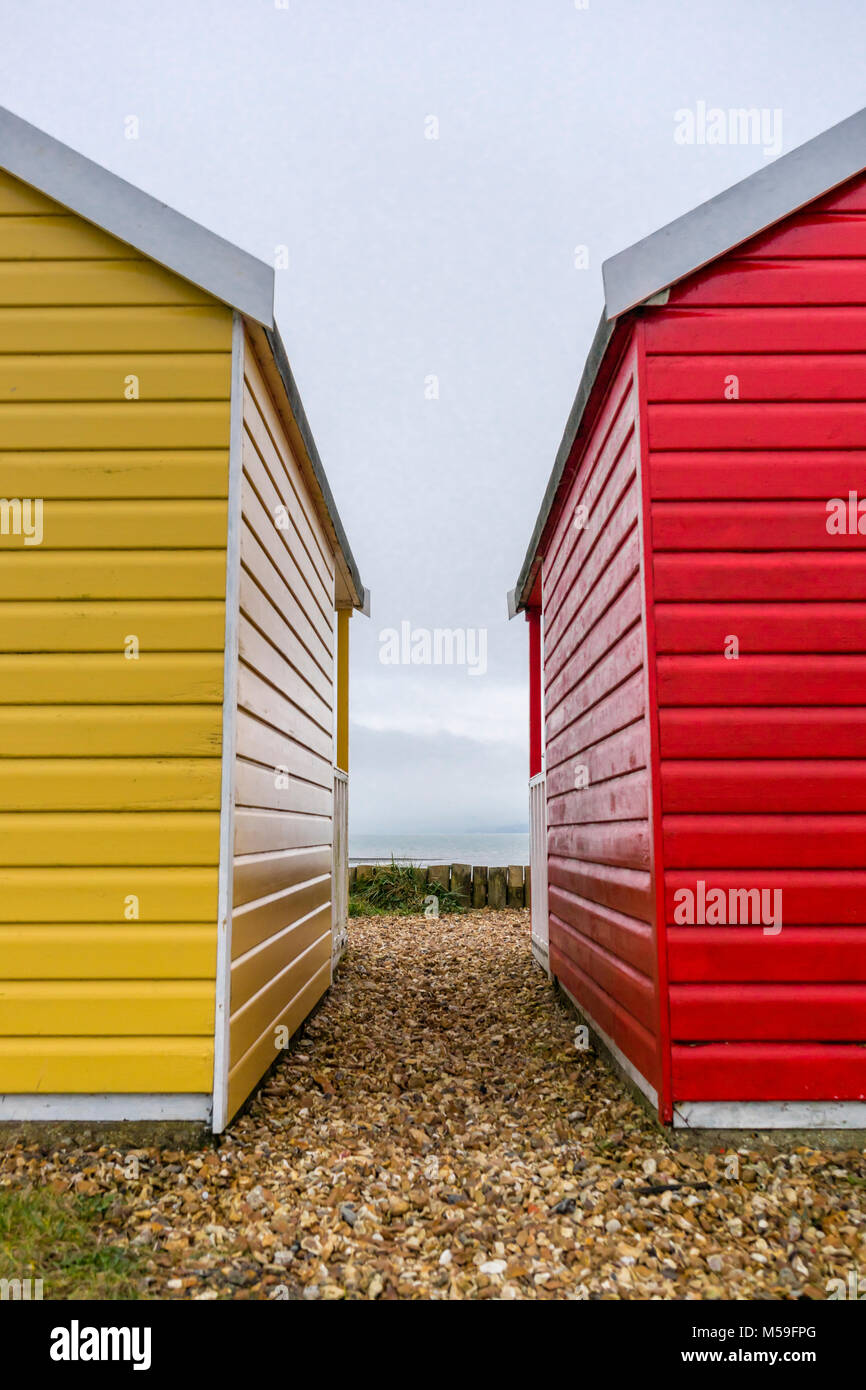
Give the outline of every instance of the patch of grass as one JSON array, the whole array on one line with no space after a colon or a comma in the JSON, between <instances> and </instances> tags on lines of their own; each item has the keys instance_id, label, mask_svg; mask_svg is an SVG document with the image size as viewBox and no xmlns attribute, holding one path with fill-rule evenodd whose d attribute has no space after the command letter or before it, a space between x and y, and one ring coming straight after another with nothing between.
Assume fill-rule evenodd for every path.
<instances>
[{"instance_id":1,"label":"patch of grass","mask_svg":"<svg viewBox=\"0 0 866 1390\"><path fill-rule=\"evenodd\" d=\"M46 1189L0 1189L0 1278L43 1280L43 1299L125 1300L142 1297L139 1281L144 1274L144 1255L112 1243L101 1227L105 1211L112 1200L110 1196L86 1197L54 1193Z\"/></svg>"},{"instance_id":2,"label":"patch of grass","mask_svg":"<svg viewBox=\"0 0 866 1390\"><path fill-rule=\"evenodd\" d=\"M427 898L434 894L438 899L439 914L460 913L466 909L459 896L448 889L426 883L427 869L413 864L398 864L392 859L391 864L374 866L371 877L353 886L349 898L349 913L350 917L384 915L423 915Z\"/></svg>"}]
</instances>

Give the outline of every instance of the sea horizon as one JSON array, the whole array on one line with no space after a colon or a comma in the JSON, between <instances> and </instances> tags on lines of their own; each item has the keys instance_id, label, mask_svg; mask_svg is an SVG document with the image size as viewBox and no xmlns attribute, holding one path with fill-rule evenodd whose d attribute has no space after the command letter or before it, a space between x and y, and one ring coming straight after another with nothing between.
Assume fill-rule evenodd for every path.
<instances>
[{"instance_id":1,"label":"sea horizon","mask_svg":"<svg viewBox=\"0 0 866 1390\"><path fill-rule=\"evenodd\" d=\"M491 866L524 865L529 864L529 835L527 831L378 833L358 834L349 833L348 855L350 864L399 862L423 865L461 863Z\"/></svg>"}]
</instances>

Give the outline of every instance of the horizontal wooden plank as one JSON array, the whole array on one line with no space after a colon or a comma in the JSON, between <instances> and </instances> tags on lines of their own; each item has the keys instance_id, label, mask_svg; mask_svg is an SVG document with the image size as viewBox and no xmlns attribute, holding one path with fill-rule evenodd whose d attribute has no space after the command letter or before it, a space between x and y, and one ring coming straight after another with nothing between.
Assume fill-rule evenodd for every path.
<instances>
[{"instance_id":1,"label":"horizontal wooden plank","mask_svg":"<svg viewBox=\"0 0 866 1390\"><path fill-rule=\"evenodd\" d=\"M662 805L666 813L765 812L866 812L866 760L846 759L732 759L664 761L661 768Z\"/></svg>"},{"instance_id":2,"label":"horizontal wooden plank","mask_svg":"<svg viewBox=\"0 0 866 1390\"><path fill-rule=\"evenodd\" d=\"M306 475L300 466L286 428L285 416L277 410L274 398L265 380L257 350L247 333L245 340L244 367L244 423L261 456L270 461L272 454L278 456L280 465L297 498L326 570L333 574L335 566L334 556L317 508L311 499ZM271 468L273 476L278 476L277 471Z\"/></svg>"},{"instance_id":3,"label":"horizontal wooden plank","mask_svg":"<svg viewBox=\"0 0 866 1390\"><path fill-rule=\"evenodd\" d=\"M48 706L28 705L24 706L0 706L0 756L43 757L76 757L85 752L92 757L174 756L221 757L221 709L217 706Z\"/></svg>"},{"instance_id":4,"label":"horizontal wooden plank","mask_svg":"<svg viewBox=\"0 0 866 1390\"><path fill-rule=\"evenodd\" d=\"M175 703L222 703L223 661L221 653L196 654L150 653L137 660L126 660L120 652L116 655L91 654L67 655L0 655L0 704L95 704L103 700L108 704Z\"/></svg>"},{"instance_id":5,"label":"horizontal wooden plank","mask_svg":"<svg viewBox=\"0 0 866 1390\"><path fill-rule=\"evenodd\" d=\"M326 697L322 696L303 679L278 647L263 636L242 612L239 622L239 654L245 665L252 668L301 708L309 719L319 726L325 734L331 734L333 727L333 711L330 685L325 685Z\"/></svg>"},{"instance_id":6,"label":"horizontal wooden plank","mask_svg":"<svg viewBox=\"0 0 866 1390\"><path fill-rule=\"evenodd\" d=\"M847 498L849 491L861 487L866 467L866 450L707 451L702 449L667 452L656 450L650 454L650 482L652 498L660 500L712 499L716 500L755 499L783 500L805 498L820 499L823 504L831 497Z\"/></svg>"},{"instance_id":7,"label":"horizontal wooden plank","mask_svg":"<svg viewBox=\"0 0 866 1390\"><path fill-rule=\"evenodd\" d=\"M212 981L204 981L48 980L12 981L0 979L0 1035L38 1037L63 1035L79 1036L86 1026L88 1036L158 1035L173 1032L187 1036L212 1035L214 1018L214 989Z\"/></svg>"},{"instance_id":8,"label":"horizontal wooden plank","mask_svg":"<svg viewBox=\"0 0 866 1390\"><path fill-rule=\"evenodd\" d=\"M577 936L586 937L611 956L623 961L650 981L654 977L656 966L653 928L646 922L635 919L597 903L570 893L552 884L550 888L550 911ZM603 983L603 979L564 944L564 939L559 943L562 950L592 976ZM639 1016L626 997L618 992L617 997ZM644 1020L651 1031L656 1027L652 1020Z\"/></svg>"},{"instance_id":9,"label":"horizontal wooden plank","mask_svg":"<svg viewBox=\"0 0 866 1390\"><path fill-rule=\"evenodd\" d=\"M201 1036L79 1037L40 1037L38 1049L31 1038L0 1038L0 1086L5 1094L165 1093L168 1077L172 1093L211 1093L213 1085L213 1038Z\"/></svg>"},{"instance_id":10,"label":"horizontal wooden plank","mask_svg":"<svg viewBox=\"0 0 866 1390\"><path fill-rule=\"evenodd\" d=\"M696 551L708 550L729 551L761 549L766 550L834 550L857 549L866 552L866 534L852 533L836 534L827 530L830 514L827 502L818 499L789 501L681 502L656 502L652 508L653 540L657 549Z\"/></svg>"},{"instance_id":11,"label":"horizontal wooden plank","mask_svg":"<svg viewBox=\"0 0 866 1390\"><path fill-rule=\"evenodd\" d=\"M546 675L545 697L548 709L553 710L559 702L579 684L593 668L635 624L640 624L642 613L642 586L639 575L636 574L588 632L581 638L556 675L551 679Z\"/></svg>"},{"instance_id":12,"label":"horizontal wooden plank","mask_svg":"<svg viewBox=\"0 0 866 1390\"><path fill-rule=\"evenodd\" d=\"M88 811L111 810L142 811L181 811L218 809L220 802L220 760L216 758L194 759L180 758L158 759L98 759L81 757L64 759L7 758L0 759L0 806L9 811Z\"/></svg>"},{"instance_id":13,"label":"horizontal wooden plank","mask_svg":"<svg viewBox=\"0 0 866 1390\"><path fill-rule=\"evenodd\" d=\"M236 746L238 758L275 769L279 766L288 768L289 775L332 791L333 787L333 767L330 759L313 753L305 747L241 709L237 714Z\"/></svg>"},{"instance_id":14,"label":"horizontal wooden plank","mask_svg":"<svg viewBox=\"0 0 866 1390\"><path fill-rule=\"evenodd\" d=\"M856 258L817 260L762 258L752 260L729 257L671 286L669 303L673 306L738 305L852 305L866 303L866 262Z\"/></svg>"},{"instance_id":15,"label":"horizontal wooden plank","mask_svg":"<svg viewBox=\"0 0 866 1390\"><path fill-rule=\"evenodd\" d=\"M660 705L832 705L862 705L866 678L866 655L742 655L736 660L726 660L721 653L716 656L659 656L658 661L658 696Z\"/></svg>"},{"instance_id":16,"label":"horizontal wooden plank","mask_svg":"<svg viewBox=\"0 0 866 1390\"><path fill-rule=\"evenodd\" d=\"M827 554L817 550L810 553L798 552L756 554L747 552L711 553L655 553L653 561L654 583L656 601L689 599L716 602L735 600L802 600L804 593L812 600L866 600L866 553L836 551L829 564Z\"/></svg>"},{"instance_id":17,"label":"horizontal wooden plank","mask_svg":"<svg viewBox=\"0 0 866 1390\"><path fill-rule=\"evenodd\" d=\"M299 756L295 757L296 744L288 742L280 762L268 767L239 758L236 764L235 787L235 801L237 806L277 813L299 813L308 816L328 818L328 825L320 828L326 839L330 839L330 817L332 813L333 786L307 781L302 774L305 764L304 750L299 750ZM321 837L315 843L323 842Z\"/></svg>"},{"instance_id":18,"label":"horizontal wooden plank","mask_svg":"<svg viewBox=\"0 0 866 1390\"><path fill-rule=\"evenodd\" d=\"M256 901L234 909L232 931L232 960L237 959L272 937L278 935L293 923L321 909L331 912L331 876L329 872L314 879L297 884L263 901Z\"/></svg>"},{"instance_id":19,"label":"horizontal wooden plank","mask_svg":"<svg viewBox=\"0 0 866 1390\"><path fill-rule=\"evenodd\" d=\"M579 971L580 975L622 1007L650 1033L655 1033L657 1021L654 988L652 980L616 955L601 947L597 941L561 921L551 904L551 945Z\"/></svg>"},{"instance_id":20,"label":"horizontal wooden plank","mask_svg":"<svg viewBox=\"0 0 866 1390\"><path fill-rule=\"evenodd\" d=\"M690 869L670 867L671 846L666 841L665 910L667 923L674 924L677 903L683 903L682 896L675 901L675 894L684 888L698 895L697 882L704 881L706 894L713 888L722 889L727 904L732 891L758 889L771 895L766 901L771 914L776 899L772 896L777 890L782 893L783 931L763 938L773 946L793 926L848 926L866 923L866 871L858 866L852 869L816 868L797 864L793 867L747 864L734 870L730 868L730 852L724 868L706 864ZM743 824L743 836L754 830L752 817ZM724 846L719 857L724 857ZM690 931L698 928L683 927Z\"/></svg>"},{"instance_id":21,"label":"horizontal wooden plank","mask_svg":"<svg viewBox=\"0 0 866 1390\"><path fill-rule=\"evenodd\" d=\"M577 720L602 699L616 686L622 684L636 671L642 668L644 656L644 645L641 625L635 625L569 693L564 697L556 708L546 710L547 740L552 740L568 725Z\"/></svg>"},{"instance_id":22,"label":"horizontal wooden plank","mask_svg":"<svg viewBox=\"0 0 866 1390\"><path fill-rule=\"evenodd\" d=\"M155 450L133 449L124 451L110 450L0 453L0 472L6 497L43 498L46 506L56 499L81 500L122 499L223 498L227 496L228 470L228 449Z\"/></svg>"},{"instance_id":23,"label":"horizontal wooden plank","mask_svg":"<svg viewBox=\"0 0 866 1390\"><path fill-rule=\"evenodd\" d=\"M219 798L210 798L215 810L190 812L175 808L162 813L149 811L12 811L4 787L0 792L0 864L11 866L107 866L216 865L219 861ZM94 796L83 787L87 764L83 765L77 783L72 772L65 772L68 786L67 799L76 805L76 787L82 804ZM59 799L60 792L44 792L45 800ZM118 805L125 798L122 788L116 794ZM38 791L28 795L35 805L38 801ZM215 774L219 778L219 763L215 761Z\"/></svg>"},{"instance_id":24,"label":"horizontal wooden plank","mask_svg":"<svg viewBox=\"0 0 866 1390\"><path fill-rule=\"evenodd\" d=\"M736 402L673 404L651 404L648 408L648 436L650 449L777 449L814 447L819 448L861 448L866 434L866 404L847 402L753 403L741 400Z\"/></svg>"},{"instance_id":25,"label":"horizontal wooden plank","mask_svg":"<svg viewBox=\"0 0 866 1390\"><path fill-rule=\"evenodd\" d=\"M270 516L275 517L280 506L284 511L282 537L296 558L299 566L308 577L311 589L323 599L326 609L330 606L335 564L333 554L325 538L306 485L281 431L279 452L275 447L273 437L256 410L248 391L245 396L243 469L246 481L256 492ZM271 428L276 429L279 423L273 411Z\"/></svg>"},{"instance_id":26,"label":"horizontal wooden plank","mask_svg":"<svg viewBox=\"0 0 866 1390\"><path fill-rule=\"evenodd\" d=\"M31 262L0 261L0 306L126 305L202 305L210 302L210 295L149 259L95 261L68 261L62 260Z\"/></svg>"},{"instance_id":27,"label":"horizontal wooden plank","mask_svg":"<svg viewBox=\"0 0 866 1390\"><path fill-rule=\"evenodd\" d=\"M696 869L736 866L740 868L860 868L864 861L863 848L866 843L866 817L862 814L738 814L664 815L665 861L667 868L692 867Z\"/></svg>"},{"instance_id":28,"label":"horizontal wooden plank","mask_svg":"<svg viewBox=\"0 0 866 1390\"><path fill-rule=\"evenodd\" d=\"M320 842L319 847L306 847L295 850L276 851L238 859L234 863L234 902L238 907L330 873L332 861L331 845L330 840Z\"/></svg>"},{"instance_id":29,"label":"horizontal wooden plank","mask_svg":"<svg viewBox=\"0 0 866 1390\"><path fill-rule=\"evenodd\" d=\"M265 594L315 663L331 681L333 672L333 633L331 627L325 632L321 623L315 621L301 598L289 588L271 556L266 551L246 520L242 519L241 546L242 582L245 577L250 580Z\"/></svg>"},{"instance_id":30,"label":"horizontal wooden plank","mask_svg":"<svg viewBox=\"0 0 866 1390\"><path fill-rule=\"evenodd\" d=\"M280 610L274 601L277 595L263 590L246 569L242 568L240 576L240 611L244 618L275 647L291 668L310 688L312 692L331 709L333 702L333 664L330 658L324 658L324 669L299 638L287 619L288 615ZM316 652L321 652L320 642L315 642ZM289 607L294 610L295 604L293 599Z\"/></svg>"},{"instance_id":31,"label":"horizontal wooden plank","mask_svg":"<svg viewBox=\"0 0 866 1390\"><path fill-rule=\"evenodd\" d=\"M855 305L835 305L831 308L798 304L791 307L776 306L703 308L699 311L668 305L664 314L648 314L644 321L646 353L735 353L814 352L816 345L830 344L838 352L866 352L866 309Z\"/></svg>"},{"instance_id":32,"label":"horizontal wooden plank","mask_svg":"<svg viewBox=\"0 0 866 1390\"><path fill-rule=\"evenodd\" d=\"M750 603L726 604L656 603L655 614L657 651L718 653L723 650L729 633L737 635L741 651L764 653L779 652L806 652L821 653L866 651L866 603L846 602L827 603L814 601L781 603L754 601Z\"/></svg>"},{"instance_id":33,"label":"horizontal wooden plank","mask_svg":"<svg viewBox=\"0 0 866 1390\"><path fill-rule=\"evenodd\" d=\"M674 1101L704 1100L866 1100L866 1049L860 1045L792 1042L709 1043L701 1045L675 1044L671 1050Z\"/></svg>"},{"instance_id":34,"label":"horizontal wooden plank","mask_svg":"<svg viewBox=\"0 0 866 1390\"><path fill-rule=\"evenodd\" d=\"M145 542L149 549L207 549L224 547L226 542L227 512L226 502L221 499L53 501L43 506L42 539L38 546L28 545L22 533L0 534L0 545L3 549L27 552L71 549L78 552L97 550L139 549ZM81 554L77 563L88 566L89 557Z\"/></svg>"},{"instance_id":35,"label":"horizontal wooden plank","mask_svg":"<svg viewBox=\"0 0 866 1390\"><path fill-rule=\"evenodd\" d=\"M666 758L866 758L866 708L849 707L771 708L750 707L726 709L716 708L708 719L706 709L673 708L661 710L659 716L661 757Z\"/></svg>"},{"instance_id":36,"label":"horizontal wooden plank","mask_svg":"<svg viewBox=\"0 0 866 1390\"><path fill-rule=\"evenodd\" d=\"M310 749L312 753L330 763L332 757L333 737L320 728L295 704L261 677L258 673L242 663L239 670L238 705L260 720L279 730L296 742Z\"/></svg>"},{"instance_id":37,"label":"horizontal wooden plank","mask_svg":"<svg viewBox=\"0 0 866 1390\"><path fill-rule=\"evenodd\" d=\"M90 923L115 923L120 930L131 920L149 923L182 921L215 923L217 911L217 866L189 868L124 866L115 868L0 868L0 921L12 923L64 921ZM132 897L137 899L138 920L125 915L136 909Z\"/></svg>"},{"instance_id":38,"label":"horizontal wooden plank","mask_svg":"<svg viewBox=\"0 0 866 1390\"><path fill-rule=\"evenodd\" d=\"M167 401L228 400L230 393L231 358L228 352L198 353L197 352L90 354L0 355L0 403L88 401L127 402L127 392L135 387L140 402Z\"/></svg>"},{"instance_id":39,"label":"horizontal wooden plank","mask_svg":"<svg viewBox=\"0 0 866 1390\"><path fill-rule=\"evenodd\" d=\"M753 983L732 983L673 983L670 988L670 1018L671 1038L678 1042L694 1040L709 1041L769 1040L866 1042L866 983Z\"/></svg>"},{"instance_id":40,"label":"horizontal wooden plank","mask_svg":"<svg viewBox=\"0 0 866 1390\"><path fill-rule=\"evenodd\" d=\"M230 1068L237 1066L246 1052L265 1036L269 1039L272 1063L277 1054L275 1031L279 1020L291 1003L326 966L330 977L331 937L329 924L303 953L289 961L280 974L271 978L261 990L245 1001L237 1011L233 1010L230 1029Z\"/></svg>"},{"instance_id":41,"label":"horizontal wooden plank","mask_svg":"<svg viewBox=\"0 0 866 1390\"><path fill-rule=\"evenodd\" d=\"M330 939L331 917L329 905L324 905L299 921L289 924L284 930L233 961L231 969L231 1004L233 1016L288 968L325 935Z\"/></svg>"},{"instance_id":42,"label":"horizontal wooden plank","mask_svg":"<svg viewBox=\"0 0 866 1390\"><path fill-rule=\"evenodd\" d=\"M653 402L725 402L736 411L743 403L760 401L787 402L859 401L866 395L866 354L833 351L824 353L748 354L701 354L649 356L647 360L647 400Z\"/></svg>"},{"instance_id":43,"label":"horizontal wooden plank","mask_svg":"<svg viewBox=\"0 0 866 1390\"><path fill-rule=\"evenodd\" d=\"M116 304L110 301L101 306L43 307L25 304L21 307L0 307L0 353L64 352L139 352L230 351L232 314L227 306L211 303L151 307Z\"/></svg>"},{"instance_id":44,"label":"horizontal wooden plank","mask_svg":"<svg viewBox=\"0 0 866 1390\"><path fill-rule=\"evenodd\" d=\"M145 601L131 602L5 602L0 605L0 652L36 653L83 652L117 652L123 650L125 638L132 633L137 637L142 653L173 651L223 651L225 635L225 613L223 603L205 600Z\"/></svg>"},{"instance_id":45,"label":"horizontal wooden plank","mask_svg":"<svg viewBox=\"0 0 866 1390\"><path fill-rule=\"evenodd\" d=\"M0 170L0 215L41 214L56 214L64 211L61 206L30 185L24 183L6 170Z\"/></svg>"},{"instance_id":46,"label":"horizontal wooden plank","mask_svg":"<svg viewBox=\"0 0 866 1390\"><path fill-rule=\"evenodd\" d=\"M548 798L547 807L548 826L554 828L612 821L630 821L644 819L648 816L648 774L644 768L634 772Z\"/></svg>"},{"instance_id":47,"label":"horizontal wooden plank","mask_svg":"<svg viewBox=\"0 0 866 1390\"><path fill-rule=\"evenodd\" d=\"M260 1037L232 1067L229 1074L228 1097L228 1115L230 1119L278 1056L275 1047L276 1028L283 1027L291 1038L328 988L330 983L330 944L326 942L328 957L283 1007L278 1015L263 1030Z\"/></svg>"},{"instance_id":48,"label":"horizontal wooden plank","mask_svg":"<svg viewBox=\"0 0 866 1390\"><path fill-rule=\"evenodd\" d=\"M332 834L332 826L330 816L302 814L284 811L239 808L235 814L235 855L239 856L291 849L308 848L330 842Z\"/></svg>"},{"instance_id":49,"label":"horizontal wooden plank","mask_svg":"<svg viewBox=\"0 0 866 1390\"><path fill-rule=\"evenodd\" d=\"M313 573L308 559L301 552L298 546L293 550L286 544L284 532L277 526L275 516L266 509L258 495L249 484L245 474L242 489L242 511L244 520L261 548L269 558L270 566L262 567L257 551L242 548L242 559L266 593L272 592L266 577L270 567L275 568L281 580L317 633L326 650L330 650L332 643L333 609L329 608L322 597L322 587ZM278 607L290 620L294 609L288 609L278 601ZM309 647L303 631L296 627L299 635Z\"/></svg>"},{"instance_id":50,"label":"horizontal wooden plank","mask_svg":"<svg viewBox=\"0 0 866 1390\"><path fill-rule=\"evenodd\" d=\"M581 861L551 854L548 860L548 876L551 889L558 888L571 895L584 898L601 907L609 907L615 911L648 923L653 921L655 913L650 872Z\"/></svg>"},{"instance_id":51,"label":"horizontal wooden plank","mask_svg":"<svg viewBox=\"0 0 866 1390\"><path fill-rule=\"evenodd\" d=\"M641 820L588 825L553 827L548 830L548 855L640 870L648 869L650 861L650 844L647 824Z\"/></svg>"},{"instance_id":52,"label":"horizontal wooden plank","mask_svg":"<svg viewBox=\"0 0 866 1390\"><path fill-rule=\"evenodd\" d=\"M866 981L866 928L830 925L811 927L785 925L778 935L767 937L760 926L668 926L667 933L669 978L673 981L709 982L714 981L788 981L801 984L810 981Z\"/></svg>"},{"instance_id":53,"label":"horizontal wooden plank","mask_svg":"<svg viewBox=\"0 0 866 1390\"><path fill-rule=\"evenodd\" d=\"M565 663L596 624L603 621L612 604L626 589L640 568L640 547L638 531L636 521L617 550L605 554L605 568L576 608L571 601L566 607L570 610L570 622L566 622L564 609L555 647L549 639L545 644L545 678L548 686L554 681Z\"/></svg>"},{"instance_id":54,"label":"horizontal wooden plank","mask_svg":"<svg viewBox=\"0 0 866 1390\"><path fill-rule=\"evenodd\" d=\"M228 446L229 420L229 401L154 402L139 400L112 402L45 402L37 404L0 404L0 435L5 449L83 449L224 448Z\"/></svg>"},{"instance_id":55,"label":"horizontal wooden plank","mask_svg":"<svg viewBox=\"0 0 866 1390\"><path fill-rule=\"evenodd\" d=\"M658 1059L656 1038L613 996L601 989L563 953L555 943L555 919L551 919L550 964L553 972L595 1024L615 1043L643 1076L654 1085L657 1078Z\"/></svg>"},{"instance_id":56,"label":"horizontal wooden plank","mask_svg":"<svg viewBox=\"0 0 866 1390\"><path fill-rule=\"evenodd\" d=\"M599 741L573 758L552 768L548 765L546 784L548 799L574 791L577 783L584 783L584 790L647 766L648 756L648 740L644 720L640 720Z\"/></svg>"},{"instance_id":57,"label":"horizontal wooden plank","mask_svg":"<svg viewBox=\"0 0 866 1390\"><path fill-rule=\"evenodd\" d=\"M119 259L140 261L144 259L139 252L101 228L73 214L59 211L46 212L41 209L37 215L6 213L0 223L0 257L6 261L77 261Z\"/></svg>"},{"instance_id":58,"label":"horizontal wooden plank","mask_svg":"<svg viewBox=\"0 0 866 1390\"><path fill-rule=\"evenodd\" d=\"M74 981L103 979L128 980L164 980L201 979L214 983L216 964L216 927L191 924L173 924L166 926L147 926L137 923L91 925L53 923L22 926L6 925L0 927L0 957L4 980L35 980L64 979Z\"/></svg>"},{"instance_id":59,"label":"horizontal wooden plank","mask_svg":"<svg viewBox=\"0 0 866 1390\"><path fill-rule=\"evenodd\" d=\"M764 257L805 258L861 258L866 257L866 219L858 212L836 213L829 217L825 211L815 208L786 217L783 222L754 237L737 249L737 258L753 259Z\"/></svg>"},{"instance_id":60,"label":"horizontal wooden plank","mask_svg":"<svg viewBox=\"0 0 866 1390\"><path fill-rule=\"evenodd\" d=\"M642 671L638 671L618 686L579 718L564 728L561 733L546 743L546 761L549 775L565 761L577 758L578 754L600 740L607 739L644 716L645 686Z\"/></svg>"}]
</instances>

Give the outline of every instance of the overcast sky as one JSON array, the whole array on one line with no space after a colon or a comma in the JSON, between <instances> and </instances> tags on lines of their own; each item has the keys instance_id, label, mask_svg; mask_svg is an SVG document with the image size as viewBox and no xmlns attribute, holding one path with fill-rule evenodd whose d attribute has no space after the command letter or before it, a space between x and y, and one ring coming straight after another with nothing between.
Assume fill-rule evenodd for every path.
<instances>
[{"instance_id":1,"label":"overcast sky","mask_svg":"<svg viewBox=\"0 0 866 1390\"><path fill-rule=\"evenodd\" d=\"M2 104L268 262L286 245L289 265L277 274L277 318L350 542L373 601L372 619L352 619L351 825L355 832L490 829L526 822L526 623L506 620L506 592L515 582L602 305L601 263L605 258L768 162L761 145L678 143L676 112L751 107L781 112L783 153L866 104L866 5L857 0L588 0L257 0L149 0L134 7L104 0L0 0ZM486 661L467 666L382 664L383 631L417 628L487 630ZM129 116L138 117L139 139L125 138Z\"/></svg>"}]
</instances>

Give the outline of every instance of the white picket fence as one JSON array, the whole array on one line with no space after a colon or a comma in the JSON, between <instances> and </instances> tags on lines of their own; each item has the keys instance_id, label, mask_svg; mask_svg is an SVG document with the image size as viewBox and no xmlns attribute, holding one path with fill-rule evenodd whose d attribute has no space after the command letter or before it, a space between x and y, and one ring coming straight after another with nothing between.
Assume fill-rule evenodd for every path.
<instances>
[{"instance_id":1,"label":"white picket fence","mask_svg":"<svg viewBox=\"0 0 866 1390\"><path fill-rule=\"evenodd\" d=\"M532 889L531 898L531 938L533 955L541 967L550 975L549 956L548 876L546 805L546 777L543 771L530 780L529 789L530 856Z\"/></svg>"}]
</instances>

